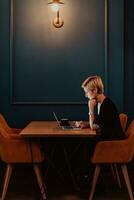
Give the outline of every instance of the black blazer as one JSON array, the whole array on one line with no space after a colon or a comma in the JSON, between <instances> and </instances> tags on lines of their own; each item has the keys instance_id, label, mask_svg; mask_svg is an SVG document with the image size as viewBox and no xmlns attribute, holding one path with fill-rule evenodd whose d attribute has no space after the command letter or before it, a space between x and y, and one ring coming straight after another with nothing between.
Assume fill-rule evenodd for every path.
<instances>
[{"instance_id":1,"label":"black blazer","mask_svg":"<svg viewBox=\"0 0 134 200\"><path fill-rule=\"evenodd\" d=\"M100 139L101 140L118 140L123 139L125 138L125 134L122 129L120 121L118 112L114 103L108 97L107 96L102 103L100 107L100 110L99 115L95 117L94 123L99 125L100 129L100 134L101 132Z\"/></svg>"}]
</instances>

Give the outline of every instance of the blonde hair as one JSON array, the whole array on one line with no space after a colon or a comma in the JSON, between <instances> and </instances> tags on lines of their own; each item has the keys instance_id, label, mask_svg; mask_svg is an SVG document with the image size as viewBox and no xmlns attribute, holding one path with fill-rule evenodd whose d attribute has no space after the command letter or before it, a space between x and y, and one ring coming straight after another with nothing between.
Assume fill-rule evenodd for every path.
<instances>
[{"instance_id":1,"label":"blonde hair","mask_svg":"<svg viewBox=\"0 0 134 200\"><path fill-rule=\"evenodd\" d=\"M104 87L101 77L97 76L91 76L89 77L83 82L81 87L84 88L85 88L86 86L87 90L93 90L97 88L98 95L99 94L105 93L104 92Z\"/></svg>"}]
</instances>

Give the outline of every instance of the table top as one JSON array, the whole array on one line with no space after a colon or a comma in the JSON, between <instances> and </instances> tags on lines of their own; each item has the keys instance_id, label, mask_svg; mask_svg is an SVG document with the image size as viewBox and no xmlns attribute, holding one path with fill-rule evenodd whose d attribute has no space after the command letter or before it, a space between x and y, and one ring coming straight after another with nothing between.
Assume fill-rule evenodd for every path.
<instances>
[{"instance_id":1,"label":"table top","mask_svg":"<svg viewBox=\"0 0 134 200\"><path fill-rule=\"evenodd\" d=\"M77 130L62 130L58 125L56 121L31 121L20 133L20 135L26 137L92 137L96 135L96 131L91 130L90 128L86 128Z\"/></svg>"}]
</instances>

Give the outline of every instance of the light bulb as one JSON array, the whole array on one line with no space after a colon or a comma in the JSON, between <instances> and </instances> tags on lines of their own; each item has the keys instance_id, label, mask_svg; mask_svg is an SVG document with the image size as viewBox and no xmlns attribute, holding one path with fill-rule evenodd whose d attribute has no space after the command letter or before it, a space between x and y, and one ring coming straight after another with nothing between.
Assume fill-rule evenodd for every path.
<instances>
[{"instance_id":1,"label":"light bulb","mask_svg":"<svg viewBox=\"0 0 134 200\"><path fill-rule=\"evenodd\" d=\"M53 3L51 6L53 11L55 12L59 11L59 7L60 7L58 3Z\"/></svg>"}]
</instances>

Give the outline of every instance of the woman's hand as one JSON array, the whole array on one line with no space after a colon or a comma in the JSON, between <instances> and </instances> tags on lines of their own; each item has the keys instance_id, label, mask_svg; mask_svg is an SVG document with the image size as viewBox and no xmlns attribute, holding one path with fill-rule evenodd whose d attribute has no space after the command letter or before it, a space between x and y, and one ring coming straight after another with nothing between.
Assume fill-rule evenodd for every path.
<instances>
[{"instance_id":1,"label":"woman's hand","mask_svg":"<svg viewBox=\"0 0 134 200\"><path fill-rule=\"evenodd\" d=\"M90 127L93 131L94 128L93 126L94 120L94 109L97 103L96 99L91 99L88 101L89 113L89 121Z\"/></svg>"},{"instance_id":2,"label":"woman's hand","mask_svg":"<svg viewBox=\"0 0 134 200\"><path fill-rule=\"evenodd\" d=\"M96 105L97 104L96 99L90 99L88 102L89 112L90 114L94 114L94 109Z\"/></svg>"}]
</instances>

